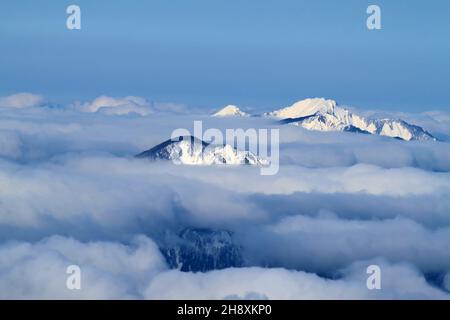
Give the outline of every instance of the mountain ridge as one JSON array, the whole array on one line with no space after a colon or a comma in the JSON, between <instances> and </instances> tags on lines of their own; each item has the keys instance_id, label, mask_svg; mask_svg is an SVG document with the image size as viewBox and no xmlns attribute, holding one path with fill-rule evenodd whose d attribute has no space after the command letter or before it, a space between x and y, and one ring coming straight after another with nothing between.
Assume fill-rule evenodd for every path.
<instances>
[{"instance_id":1,"label":"mountain ridge","mask_svg":"<svg viewBox=\"0 0 450 320\"><path fill-rule=\"evenodd\" d=\"M215 145L211 144L192 136L181 136L179 137L167 140L147 150L136 155L135 158L144 158L152 160L171 160L178 164L197 165L214 165L218 164L237 165L267 165L268 161L259 157L251 152L238 150L227 144L219 145Z\"/></svg>"},{"instance_id":2,"label":"mountain ridge","mask_svg":"<svg viewBox=\"0 0 450 320\"><path fill-rule=\"evenodd\" d=\"M341 107L333 100L327 100L323 98L313 98L299 101L288 107L262 114L264 116L279 119L281 124L291 124L299 126L309 130L322 131L348 131L361 133L374 134L394 138L398 138L407 141L427 141L431 140L436 141L437 139L428 132L419 126L408 123L400 119L378 119L366 118Z\"/></svg>"}]
</instances>

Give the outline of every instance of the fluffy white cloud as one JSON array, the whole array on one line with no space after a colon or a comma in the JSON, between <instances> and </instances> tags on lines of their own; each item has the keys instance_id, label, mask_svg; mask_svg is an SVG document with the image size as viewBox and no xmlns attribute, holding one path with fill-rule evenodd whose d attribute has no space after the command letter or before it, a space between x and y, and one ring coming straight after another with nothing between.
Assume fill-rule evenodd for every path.
<instances>
[{"instance_id":1,"label":"fluffy white cloud","mask_svg":"<svg viewBox=\"0 0 450 320\"><path fill-rule=\"evenodd\" d=\"M348 267L339 271L340 276L333 280L320 277L313 273L275 268L238 268L202 273L187 273L176 270L168 270L163 258L154 242L145 236L137 236L127 245L114 242L82 242L69 238L53 236L35 243L21 242L10 242L0 245L0 298L5 299L191 299L249 299L253 298L288 299L448 299L449 295L429 284L415 268L405 264L391 264L382 260L362 261L354 263ZM381 290L368 290L366 286L367 275L366 267L375 263L381 267ZM81 290L71 290L66 287L68 277L67 266L76 265L80 268L80 280Z\"/></svg>"},{"instance_id":2,"label":"fluffy white cloud","mask_svg":"<svg viewBox=\"0 0 450 320\"><path fill-rule=\"evenodd\" d=\"M370 221L365 221L338 219L328 212L322 212L316 217L294 216L284 217L280 221L267 226L252 227L248 225L246 230L238 232L250 263L256 265L263 265L280 266L323 273L328 273L335 269L344 267L354 261L383 257L391 261L400 262L405 261L412 264L425 273L443 273L450 269L450 255L447 249L450 245L450 227L445 227L434 230L430 230L415 222L408 219L398 218L390 220Z\"/></svg>"},{"instance_id":3,"label":"fluffy white cloud","mask_svg":"<svg viewBox=\"0 0 450 320\"><path fill-rule=\"evenodd\" d=\"M144 286L157 274L166 268L164 260L153 241L143 236L136 237L130 245L125 245L112 242L93 242L83 243L73 239L54 236L34 244L23 242L10 242L0 246L0 299L80 299L119 299L140 298ZM81 290L69 290L65 284L69 276L66 272L69 265L78 265L81 270Z\"/></svg>"},{"instance_id":4,"label":"fluffy white cloud","mask_svg":"<svg viewBox=\"0 0 450 320\"><path fill-rule=\"evenodd\" d=\"M18 93L3 97L0 97L0 108L27 108L31 107L40 106L44 101L44 97L30 93Z\"/></svg>"},{"instance_id":5,"label":"fluffy white cloud","mask_svg":"<svg viewBox=\"0 0 450 320\"><path fill-rule=\"evenodd\" d=\"M326 201L336 195L317 192L314 196L303 192L292 195L288 193L275 196L256 191L241 191L236 184L241 179L248 181L245 168L230 179L230 170L180 167L163 163L152 164L145 161L107 157L71 156L33 167L1 162L0 189L2 196L0 222L0 239L7 240L10 236L24 235L36 239L58 233L86 240L107 240L126 241L140 232L157 238L163 230L177 231L182 226L225 228L235 232L236 238L243 247L244 259L251 265L268 265L320 272L331 272L352 262L382 256L396 262L407 261L424 272L445 272L450 268L448 252L450 229L448 190L436 188L432 193L396 195L392 197L378 194L364 196L358 191L337 200ZM261 183L266 179L255 172L251 177ZM218 185L214 179L224 181L225 186ZM415 211L411 212L410 201ZM317 183L310 178L310 183Z\"/></svg>"},{"instance_id":6,"label":"fluffy white cloud","mask_svg":"<svg viewBox=\"0 0 450 320\"><path fill-rule=\"evenodd\" d=\"M175 103L155 102L151 102L144 98L136 96L117 97L113 97L102 95L90 102L82 103L76 102L72 107L83 112L92 113L99 113L107 115L122 115L135 114L143 116L146 116L150 114L158 113L179 114L186 113L188 109L185 105Z\"/></svg>"},{"instance_id":7,"label":"fluffy white cloud","mask_svg":"<svg viewBox=\"0 0 450 320\"><path fill-rule=\"evenodd\" d=\"M359 262L346 269L342 278L335 280L322 278L314 274L298 271L289 271L285 269L246 268L238 269L230 269L205 273L183 273L176 271L165 272L155 277L145 292L145 297L152 299L240 299L252 297L274 299L428 299L448 299L449 295L428 284L419 272L407 265L393 265L383 262L377 262L382 271L382 290L368 290L366 284L367 275L366 268L374 262Z\"/></svg>"},{"instance_id":8,"label":"fluffy white cloud","mask_svg":"<svg viewBox=\"0 0 450 320\"><path fill-rule=\"evenodd\" d=\"M145 116L153 112L153 111L149 103L145 98L133 96L129 96L122 98L117 98L106 96L99 96L91 102L85 103L80 106L80 109L84 112L100 112L105 114L114 115L123 115L127 114L134 113Z\"/></svg>"}]
</instances>

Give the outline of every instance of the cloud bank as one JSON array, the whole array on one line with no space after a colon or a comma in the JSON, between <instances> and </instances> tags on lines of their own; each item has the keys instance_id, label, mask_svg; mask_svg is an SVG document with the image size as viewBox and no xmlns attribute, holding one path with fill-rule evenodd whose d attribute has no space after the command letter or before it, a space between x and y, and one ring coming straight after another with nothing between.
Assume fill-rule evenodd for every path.
<instances>
[{"instance_id":1,"label":"cloud bank","mask_svg":"<svg viewBox=\"0 0 450 320\"><path fill-rule=\"evenodd\" d=\"M126 299L195 298L342 299L449 298L450 246L450 144L446 142L406 142L382 137L343 133L312 132L292 126L280 127L280 172L274 176L261 176L257 167L192 167L135 159L134 155L167 139L175 128L192 128L193 120L203 120L204 128L273 128L277 124L262 118L222 119L207 116L160 112L144 99L133 97L119 98L101 97L76 108L34 108L4 107L0 112L0 298L85 298ZM168 234L176 234L185 227L230 230L235 243L242 249L243 267L197 273L170 269L160 249ZM371 291L366 288L366 267L375 263L382 268L382 290ZM68 290L66 268L72 264L80 265L82 272L82 290ZM449 118L441 115L438 120L423 116L445 136Z\"/></svg>"},{"instance_id":2,"label":"cloud bank","mask_svg":"<svg viewBox=\"0 0 450 320\"><path fill-rule=\"evenodd\" d=\"M384 261L370 261L353 264L341 271L343 276L337 280L322 278L312 273L275 268L268 269L256 267L250 268L228 269L203 273L189 273L168 269L155 243L145 236L136 236L129 245L109 242L91 242L85 243L69 238L54 236L32 244L21 242L6 243L0 246L0 287L9 289L0 291L0 298L5 299L88 299L262 299L393 299L398 298L421 299L425 298L440 299L448 299L449 295L429 285L423 277L414 267L404 264L390 264ZM384 271L385 291L369 291L365 286L364 275L366 264L377 263ZM68 290L65 285L67 276L66 267L75 264L81 266L81 290Z\"/></svg>"}]
</instances>

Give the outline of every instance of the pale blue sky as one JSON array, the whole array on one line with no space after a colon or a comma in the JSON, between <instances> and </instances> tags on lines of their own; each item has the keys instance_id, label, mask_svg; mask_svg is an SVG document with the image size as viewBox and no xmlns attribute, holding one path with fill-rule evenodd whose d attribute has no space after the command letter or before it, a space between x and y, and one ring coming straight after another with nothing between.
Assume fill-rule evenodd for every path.
<instances>
[{"instance_id":1,"label":"pale blue sky","mask_svg":"<svg viewBox=\"0 0 450 320\"><path fill-rule=\"evenodd\" d=\"M195 106L214 107L229 103L265 109L289 104L302 98L320 96L336 99L340 103L361 107L417 112L433 109L450 110L450 1L400 0L378 1L352 0L341 1L259 0L156 0L146 1L78 0L2 1L0 5L0 96L23 91L42 94L52 101L64 103L76 100L88 100L102 94L115 96L134 95L143 96L152 100L185 103ZM382 31L369 31L366 27L366 9L369 4L379 4L382 10ZM82 31L66 30L66 6L77 3L82 9Z\"/></svg>"}]
</instances>

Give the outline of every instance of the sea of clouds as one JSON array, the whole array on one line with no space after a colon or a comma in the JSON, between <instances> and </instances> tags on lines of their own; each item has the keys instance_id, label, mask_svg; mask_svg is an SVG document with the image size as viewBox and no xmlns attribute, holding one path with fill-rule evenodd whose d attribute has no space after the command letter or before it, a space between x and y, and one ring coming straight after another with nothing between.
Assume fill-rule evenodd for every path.
<instances>
[{"instance_id":1,"label":"sea of clouds","mask_svg":"<svg viewBox=\"0 0 450 320\"><path fill-rule=\"evenodd\" d=\"M423 126L442 141L409 142L378 136L331 132L315 132L289 125L280 127L266 118L221 119L171 103L154 104L141 97L114 98L103 96L89 102L76 102L66 106L50 105L43 96L21 93L0 98L0 298L41 298L168 299L181 298L248 299L257 298L280 299L304 299L450 298L450 138L450 115L444 112L429 112L425 114L401 114L408 122ZM264 177L256 167L179 166L168 162L150 162L133 156L169 138L174 128L192 129L194 120L202 120L205 128L279 128L281 165L278 174ZM201 273L183 272L169 268L157 245L167 231L176 232L186 227L230 230L242 250L245 266ZM382 272L382 290L368 290L366 268L372 264L380 265ZM82 290L68 290L66 268L73 264L80 265L82 272Z\"/></svg>"}]
</instances>

